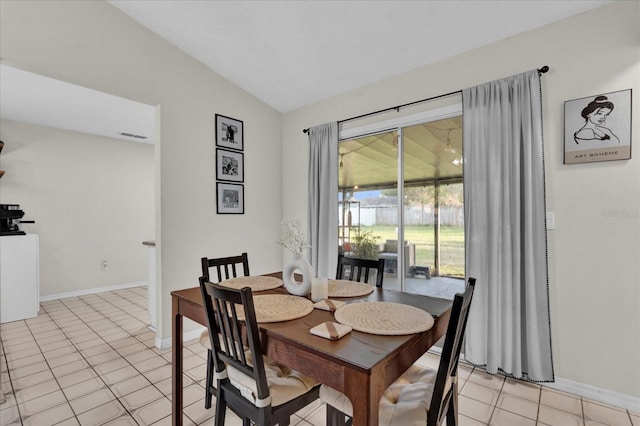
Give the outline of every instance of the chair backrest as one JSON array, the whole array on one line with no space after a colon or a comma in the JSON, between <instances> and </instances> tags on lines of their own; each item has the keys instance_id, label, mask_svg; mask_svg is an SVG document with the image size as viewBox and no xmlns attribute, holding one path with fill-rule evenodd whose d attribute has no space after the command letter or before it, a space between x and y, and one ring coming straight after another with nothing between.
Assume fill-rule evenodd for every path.
<instances>
[{"instance_id":1,"label":"chair backrest","mask_svg":"<svg viewBox=\"0 0 640 426\"><path fill-rule=\"evenodd\" d=\"M218 283L226 279L238 277L238 272L235 265L241 264L244 277L250 275L249 270L248 256L246 252L240 255L220 258L207 258L205 257L201 258L202 271L202 275L206 281L212 281L209 271L211 268L215 267L217 272L217 281Z\"/></svg>"},{"instance_id":2,"label":"chair backrest","mask_svg":"<svg viewBox=\"0 0 640 426\"><path fill-rule=\"evenodd\" d=\"M369 283L370 270L377 271L376 278L376 287L382 288L384 275L384 268L385 260L383 259L374 260L346 257L340 254L338 257L338 262L336 275L336 279L344 279L352 281L364 282ZM348 269L344 267L348 265Z\"/></svg>"},{"instance_id":3,"label":"chair backrest","mask_svg":"<svg viewBox=\"0 0 640 426\"><path fill-rule=\"evenodd\" d=\"M443 424L443 420L450 408L456 387L453 385L457 379L457 369L471 301L472 300L476 279L474 278L469 278L467 287L464 293L455 295L441 356L427 419L427 426L433 426Z\"/></svg>"},{"instance_id":4,"label":"chair backrest","mask_svg":"<svg viewBox=\"0 0 640 426\"><path fill-rule=\"evenodd\" d=\"M226 365L242 373L255 383L258 401L269 401L269 390L265 372L262 348L259 335L251 289L247 287L240 289L225 287L206 281L204 277L200 277L200 283L205 309L216 375L225 377ZM250 349L251 358L247 357L243 344L242 321L246 325L246 343Z\"/></svg>"}]
</instances>

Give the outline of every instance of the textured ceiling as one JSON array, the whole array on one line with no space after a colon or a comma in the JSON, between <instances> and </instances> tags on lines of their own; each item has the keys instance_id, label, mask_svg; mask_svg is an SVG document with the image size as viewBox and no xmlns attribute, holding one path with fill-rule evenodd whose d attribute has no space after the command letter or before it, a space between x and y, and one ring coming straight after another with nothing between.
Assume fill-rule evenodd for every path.
<instances>
[{"instance_id":1,"label":"textured ceiling","mask_svg":"<svg viewBox=\"0 0 640 426\"><path fill-rule=\"evenodd\" d=\"M606 4L608 0L435 1L301 1L107 0L113 5L143 25L245 90L281 112L286 112L363 86L509 37Z\"/></svg>"}]
</instances>

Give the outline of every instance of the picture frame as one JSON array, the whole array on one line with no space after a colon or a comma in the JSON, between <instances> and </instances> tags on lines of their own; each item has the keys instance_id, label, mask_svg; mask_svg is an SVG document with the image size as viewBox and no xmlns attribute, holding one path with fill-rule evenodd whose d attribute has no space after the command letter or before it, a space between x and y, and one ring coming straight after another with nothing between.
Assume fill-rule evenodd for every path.
<instances>
[{"instance_id":1,"label":"picture frame","mask_svg":"<svg viewBox=\"0 0 640 426\"><path fill-rule=\"evenodd\" d=\"M632 99L632 89L618 91L589 96L564 102L564 147L563 164L569 164L588 163L621 160L627 160L631 158Z\"/></svg>"},{"instance_id":2,"label":"picture frame","mask_svg":"<svg viewBox=\"0 0 640 426\"><path fill-rule=\"evenodd\" d=\"M216 151L216 180L238 182L244 182L244 153L218 148Z\"/></svg>"},{"instance_id":3,"label":"picture frame","mask_svg":"<svg viewBox=\"0 0 640 426\"><path fill-rule=\"evenodd\" d=\"M240 184L217 182L217 214L244 214L244 185Z\"/></svg>"},{"instance_id":4,"label":"picture frame","mask_svg":"<svg viewBox=\"0 0 640 426\"><path fill-rule=\"evenodd\" d=\"M216 146L227 148L240 151L243 151L244 147L244 142L243 121L219 114L215 114L215 128Z\"/></svg>"}]
</instances>

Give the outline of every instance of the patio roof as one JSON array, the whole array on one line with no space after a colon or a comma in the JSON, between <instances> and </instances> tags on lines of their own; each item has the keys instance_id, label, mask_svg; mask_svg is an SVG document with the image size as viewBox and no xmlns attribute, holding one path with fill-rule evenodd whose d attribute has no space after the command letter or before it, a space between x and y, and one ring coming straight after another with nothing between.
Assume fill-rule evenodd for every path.
<instances>
[{"instance_id":1,"label":"patio roof","mask_svg":"<svg viewBox=\"0 0 640 426\"><path fill-rule=\"evenodd\" d=\"M459 116L403 128L404 158L404 180L407 185L428 184L438 179L460 178L462 174L462 117ZM353 189L356 185L360 190L370 188L381 189L395 187L398 178L397 165L397 132L392 131L341 141L339 145L339 189Z\"/></svg>"}]
</instances>

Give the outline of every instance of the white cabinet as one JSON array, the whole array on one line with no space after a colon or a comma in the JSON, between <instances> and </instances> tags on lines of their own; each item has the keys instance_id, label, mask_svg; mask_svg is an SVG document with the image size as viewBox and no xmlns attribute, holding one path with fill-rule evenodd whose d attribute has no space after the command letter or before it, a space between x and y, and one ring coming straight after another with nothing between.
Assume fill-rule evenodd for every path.
<instances>
[{"instance_id":1,"label":"white cabinet","mask_svg":"<svg viewBox=\"0 0 640 426\"><path fill-rule=\"evenodd\" d=\"M0 236L0 322L4 323L29 318L36 317L39 310L39 240L38 235L32 234L22 235Z\"/></svg>"}]
</instances>

